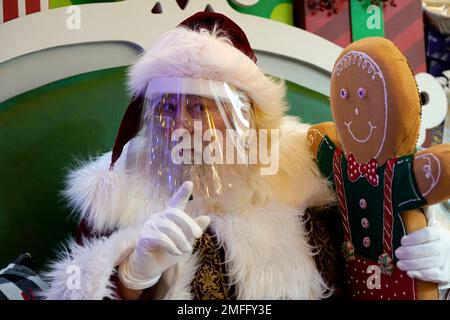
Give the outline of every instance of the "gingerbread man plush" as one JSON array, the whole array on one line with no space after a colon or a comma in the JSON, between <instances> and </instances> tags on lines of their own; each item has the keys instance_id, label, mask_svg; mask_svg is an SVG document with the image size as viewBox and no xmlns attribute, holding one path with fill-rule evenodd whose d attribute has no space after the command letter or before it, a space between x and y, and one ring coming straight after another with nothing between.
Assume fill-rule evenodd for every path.
<instances>
[{"instance_id":1,"label":"gingerbread man plush","mask_svg":"<svg viewBox=\"0 0 450 320\"><path fill-rule=\"evenodd\" d=\"M342 52L334 66L331 81L330 99L334 122L321 123L310 128L308 134L308 144L323 175L327 177L335 188L343 231L342 252L345 259L346 283L353 299L427 299L437 298L437 284L415 279L408 267L417 252L407 245L424 245L433 231L411 234L428 226L421 208L450 198L450 145L439 145L415 154L415 147L420 125L421 107L420 98L415 79L406 59L393 43L383 38L368 38L351 44ZM432 263L434 254L430 253L430 258L420 256L423 267ZM409 259L402 262L402 254ZM381 279L376 279L378 273Z\"/></svg>"}]
</instances>

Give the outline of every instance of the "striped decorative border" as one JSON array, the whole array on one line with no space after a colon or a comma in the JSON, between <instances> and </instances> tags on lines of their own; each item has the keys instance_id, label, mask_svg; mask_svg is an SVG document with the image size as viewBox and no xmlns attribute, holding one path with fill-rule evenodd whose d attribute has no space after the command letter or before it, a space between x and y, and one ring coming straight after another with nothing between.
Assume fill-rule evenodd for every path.
<instances>
[{"instance_id":1,"label":"striped decorative border","mask_svg":"<svg viewBox=\"0 0 450 320\"><path fill-rule=\"evenodd\" d=\"M49 9L49 0L0 0L0 23L4 23L17 18L23 16L31 14L38 12L45 11Z\"/></svg>"},{"instance_id":2,"label":"striped decorative border","mask_svg":"<svg viewBox=\"0 0 450 320\"><path fill-rule=\"evenodd\" d=\"M387 6L383 11L385 26L385 36L396 44L406 57L408 60L415 74L422 72L426 72L425 46L424 37L423 18L421 0L404 0L400 1L396 1L397 7L391 7Z\"/></svg>"}]
</instances>

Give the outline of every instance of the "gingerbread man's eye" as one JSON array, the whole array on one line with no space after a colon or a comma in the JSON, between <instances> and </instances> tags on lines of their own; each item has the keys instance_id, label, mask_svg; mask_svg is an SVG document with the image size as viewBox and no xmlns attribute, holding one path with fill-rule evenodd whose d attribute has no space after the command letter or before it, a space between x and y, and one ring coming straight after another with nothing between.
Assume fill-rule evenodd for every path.
<instances>
[{"instance_id":1,"label":"gingerbread man's eye","mask_svg":"<svg viewBox=\"0 0 450 320\"><path fill-rule=\"evenodd\" d=\"M362 99L366 97L367 95L367 93L366 89L362 88L359 88L358 91L358 97Z\"/></svg>"},{"instance_id":2,"label":"gingerbread man's eye","mask_svg":"<svg viewBox=\"0 0 450 320\"><path fill-rule=\"evenodd\" d=\"M349 94L348 90L343 88L343 89L340 90L340 94L341 98L346 99L348 98Z\"/></svg>"}]
</instances>

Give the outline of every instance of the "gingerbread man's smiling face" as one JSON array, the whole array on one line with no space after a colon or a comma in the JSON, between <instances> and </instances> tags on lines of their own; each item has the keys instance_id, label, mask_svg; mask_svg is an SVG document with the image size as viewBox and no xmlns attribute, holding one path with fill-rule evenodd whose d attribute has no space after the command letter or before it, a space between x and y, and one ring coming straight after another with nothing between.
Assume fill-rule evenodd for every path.
<instances>
[{"instance_id":1,"label":"gingerbread man's smiling face","mask_svg":"<svg viewBox=\"0 0 450 320\"><path fill-rule=\"evenodd\" d=\"M339 137L345 154L353 153L358 161L367 162L371 159L377 159L382 151L386 136L388 109L388 103L385 80L377 63L367 54L357 51L349 51L336 64L332 75L331 90L332 111Z\"/></svg>"}]
</instances>

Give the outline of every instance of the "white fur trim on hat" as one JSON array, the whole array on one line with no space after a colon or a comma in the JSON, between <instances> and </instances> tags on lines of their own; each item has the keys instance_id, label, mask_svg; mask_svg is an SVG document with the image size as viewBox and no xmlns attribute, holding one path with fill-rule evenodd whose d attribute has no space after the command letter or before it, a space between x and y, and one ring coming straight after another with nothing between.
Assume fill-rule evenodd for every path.
<instances>
[{"instance_id":1,"label":"white fur trim on hat","mask_svg":"<svg viewBox=\"0 0 450 320\"><path fill-rule=\"evenodd\" d=\"M285 106L284 98L285 92L284 81L277 82L264 74L250 58L232 45L229 39L219 32L210 32L206 30L193 31L183 27L177 27L163 35L156 44L140 57L139 61L130 68L128 85L132 94L137 95L144 93L148 83L151 79L163 77L181 77L210 79L229 83L244 91L248 95L261 111L278 119L284 110Z\"/></svg>"}]
</instances>

